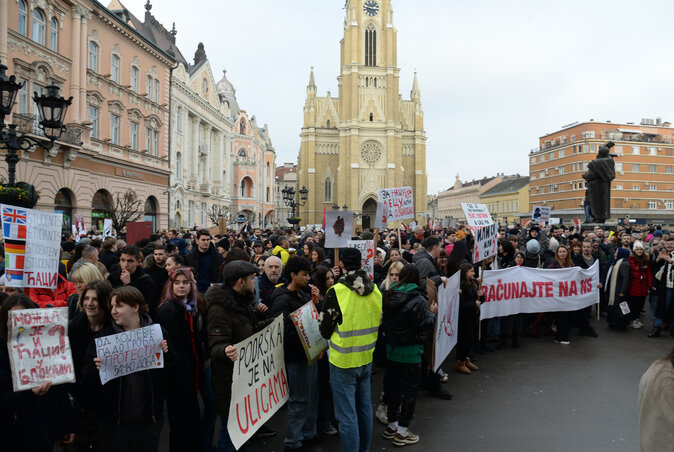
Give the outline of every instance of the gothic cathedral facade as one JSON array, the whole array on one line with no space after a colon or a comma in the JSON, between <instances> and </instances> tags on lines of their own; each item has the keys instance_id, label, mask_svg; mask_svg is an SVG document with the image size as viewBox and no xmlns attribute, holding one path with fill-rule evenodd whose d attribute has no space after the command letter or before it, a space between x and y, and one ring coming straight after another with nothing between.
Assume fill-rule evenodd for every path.
<instances>
[{"instance_id":1,"label":"gothic cathedral facade","mask_svg":"<svg viewBox=\"0 0 674 452\"><path fill-rule=\"evenodd\" d=\"M341 41L341 69L338 79L339 97L318 97L312 68L307 92L298 165L298 186L309 189L308 202L299 210L303 224L321 224L324 210L346 207L358 215L356 222L364 228L373 227L376 213L378 189L408 186L413 187L417 222L421 220L426 211L427 179L426 166L426 135L424 131L420 92L415 72L411 100L404 100L399 93L400 70L397 66L397 31L394 27L391 0L347 0L345 8L344 37Z\"/></svg>"}]
</instances>

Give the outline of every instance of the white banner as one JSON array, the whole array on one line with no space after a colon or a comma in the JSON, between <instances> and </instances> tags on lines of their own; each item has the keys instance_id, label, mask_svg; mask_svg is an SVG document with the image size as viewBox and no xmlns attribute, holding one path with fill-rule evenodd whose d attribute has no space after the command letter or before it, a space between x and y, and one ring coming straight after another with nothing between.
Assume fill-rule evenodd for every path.
<instances>
[{"instance_id":1,"label":"white banner","mask_svg":"<svg viewBox=\"0 0 674 452\"><path fill-rule=\"evenodd\" d=\"M448 279L446 287L440 285L438 289L438 311L435 332L434 359L433 368L435 372L444 361L456 344L458 339L459 294L460 282L460 272L456 272L453 276Z\"/></svg>"},{"instance_id":2,"label":"white banner","mask_svg":"<svg viewBox=\"0 0 674 452\"><path fill-rule=\"evenodd\" d=\"M7 262L5 273L7 281L6 285L13 287L36 287L56 289L58 281L58 267L60 256L61 229L63 220L62 214L46 212L1 204L2 214L3 236L5 240L5 258Z\"/></svg>"},{"instance_id":3,"label":"white banner","mask_svg":"<svg viewBox=\"0 0 674 452\"><path fill-rule=\"evenodd\" d=\"M321 334L319 328L318 317L318 313L313 301L311 301L290 314L291 319L298 333L309 362L315 361L323 351L327 350L328 344Z\"/></svg>"},{"instance_id":4,"label":"white banner","mask_svg":"<svg viewBox=\"0 0 674 452\"><path fill-rule=\"evenodd\" d=\"M391 221L398 221L408 219L412 219L415 217L413 193L412 187L400 187L402 188L378 189L378 200L379 204L383 204L387 208L377 209L384 217L376 219L375 224L385 224Z\"/></svg>"},{"instance_id":5,"label":"white banner","mask_svg":"<svg viewBox=\"0 0 674 452\"><path fill-rule=\"evenodd\" d=\"M326 248L346 248L352 236L353 228L353 211L327 211L326 216L325 245Z\"/></svg>"},{"instance_id":6,"label":"white banner","mask_svg":"<svg viewBox=\"0 0 674 452\"><path fill-rule=\"evenodd\" d=\"M473 250L473 262L477 263L498 253L498 228L491 217L486 204L479 204L461 203L465 216L475 238L475 246Z\"/></svg>"},{"instance_id":7,"label":"white banner","mask_svg":"<svg viewBox=\"0 0 674 452\"><path fill-rule=\"evenodd\" d=\"M530 313L568 311L578 310L599 302L599 266L597 261L592 267L586 270L579 267L574 267L563 269L538 269L519 266L500 270L488 270L484 272L482 288L486 300L480 307L480 320L498 317L507 316L520 313Z\"/></svg>"},{"instance_id":8,"label":"white banner","mask_svg":"<svg viewBox=\"0 0 674 452\"><path fill-rule=\"evenodd\" d=\"M551 219L551 207L539 205L534 205L532 211L532 219L542 222L549 222Z\"/></svg>"},{"instance_id":9,"label":"white banner","mask_svg":"<svg viewBox=\"0 0 674 452\"><path fill-rule=\"evenodd\" d=\"M160 345L163 339L163 335L159 324L154 324L149 326L128 331L113 335L100 337L95 339L97 357L102 360L99 376L103 385L113 379L145 370L164 368L163 352Z\"/></svg>"},{"instance_id":10,"label":"white banner","mask_svg":"<svg viewBox=\"0 0 674 452\"><path fill-rule=\"evenodd\" d=\"M374 278L374 240L357 240L353 241L348 241L348 248L354 248L360 250L361 254L361 268L366 270L371 280L375 279Z\"/></svg>"},{"instance_id":11,"label":"white banner","mask_svg":"<svg viewBox=\"0 0 674 452\"><path fill-rule=\"evenodd\" d=\"M43 309L25 309L9 311L9 324L8 345L13 387L14 392L35 388L45 382L51 382L55 385L75 382L75 375L68 334L68 308L45 308Z\"/></svg>"},{"instance_id":12,"label":"white banner","mask_svg":"<svg viewBox=\"0 0 674 452\"><path fill-rule=\"evenodd\" d=\"M238 360L234 362L231 392L231 398L227 428L233 444L237 450L263 425L264 425L289 398L289 390L284 358L283 340L284 334L283 316L279 315L268 327L235 345L238 353Z\"/></svg>"}]
</instances>

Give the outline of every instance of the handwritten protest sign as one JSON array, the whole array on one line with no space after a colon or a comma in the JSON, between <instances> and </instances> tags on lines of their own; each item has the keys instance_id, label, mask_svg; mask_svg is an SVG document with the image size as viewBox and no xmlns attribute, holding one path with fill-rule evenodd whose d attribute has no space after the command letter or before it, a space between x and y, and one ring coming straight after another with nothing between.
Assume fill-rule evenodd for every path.
<instances>
[{"instance_id":1,"label":"handwritten protest sign","mask_svg":"<svg viewBox=\"0 0 674 452\"><path fill-rule=\"evenodd\" d=\"M46 381L55 384L71 383L75 381L75 375L69 340L67 332L68 322L68 308L46 308L44 309L26 309L9 311L9 322L8 345L13 387L14 392L35 388Z\"/></svg>"},{"instance_id":2,"label":"handwritten protest sign","mask_svg":"<svg viewBox=\"0 0 674 452\"><path fill-rule=\"evenodd\" d=\"M441 285L438 290L438 311L435 332L434 360L433 367L435 372L443 362L457 343L458 335L459 301L460 272L456 272L453 276L448 279L446 286Z\"/></svg>"},{"instance_id":3,"label":"handwritten protest sign","mask_svg":"<svg viewBox=\"0 0 674 452\"><path fill-rule=\"evenodd\" d=\"M492 219L487 207L485 204L481 204L461 203L467 222L471 229L475 238L475 244L473 252L473 262L477 263L481 261L497 254L498 250L498 228Z\"/></svg>"},{"instance_id":4,"label":"handwritten protest sign","mask_svg":"<svg viewBox=\"0 0 674 452\"><path fill-rule=\"evenodd\" d=\"M532 219L537 220L543 222L549 222L551 218L551 207L539 205L534 205L532 212Z\"/></svg>"},{"instance_id":5,"label":"handwritten protest sign","mask_svg":"<svg viewBox=\"0 0 674 452\"><path fill-rule=\"evenodd\" d=\"M326 213L325 247L330 248L346 248L352 236L353 228L353 211L331 211Z\"/></svg>"},{"instance_id":6,"label":"handwritten protest sign","mask_svg":"<svg viewBox=\"0 0 674 452\"><path fill-rule=\"evenodd\" d=\"M313 302L311 301L289 315L298 333L309 362L315 361L319 356L321 352L325 351L328 347L328 343L322 336L319 330L318 317L318 312Z\"/></svg>"},{"instance_id":7,"label":"handwritten protest sign","mask_svg":"<svg viewBox=\"0 0 674 452\"><path fill-rule=\"evenodd\" d=\"M558 269L541 269L518 266L505 269L492 271L488 270L484 272L482 288L486 300L480 307L480 320L522 313L530 313L568 311L578 310L599 302L599 266L597 261L588 270L577 267Z\"/></svg>"},{"instance_id":8,"label":"handwritten protest sign","mask_svg":"<svg viewBox=\"0 0 674 452\"><path fill-rule=\"evenodd\" d=\"M110 380L144 370L163 368L164 364L163 352L160 345L163 339L161 328L158 323L153 325L95 339L97 357L102 360L101 367L99 373L102 385L106 384Z\"/></svg>"},{"instance_id":9,"label":"handwritten protest sign","mask_svg":"<svg viewBox=\"0 0 674 452\"><path fill-rule=\"evenodd\" d=\"M361 268L366 270L371 280L375 279L374 278L374 240L357 240L353 241L348 241L348 248L352 248L359 249L361 253Z\"/></svg>"},{"instance_id":10,"label":"handwritten protest sign","mask_svg":"<svg viewBox=\"0 0 674 452\"><path fill-rule=\"evenodd\" d=\"M386 214L386 218L377 219L375 223L380 222L384 224L390 221L398 221L408 219L412 219L415 217L413 193L412 187L395 188L383 189L378 190L378 203L386 206L386 209L382 209L382 215Z\"/></svg>"},{"instance_id":11,"label":"handwritten protest sign","mask_svg":"<svg viewBox=\"0 0 674 452\"><path fill-rule=\"evenodd\" d=\"M375 228L384 229L387 227L387 223L389 215L389 210L387 205L383 203L379 202L377 205L377 209L375 221Z\"/></svg>"},{"instance_id":12,"label":"handwritten protest sign","mask_svg":"<svg viewBox=\"0 0 674 452\"><path fill-rule=\"evenodd\" d=\"M231 399L227 427L233 444L237 450L264 424L270 419L273 415L289 398L289 391L287 375L285 367L283 343L284 337L283 317L281 314L266 328L235 345L238 353L238 360L234 362L231 391Z\"/></svg>"},{"instance_id":13,"label":"handwritten protest sign","mask_svg":"<svg viewBox=\"0 0 674 452\"><path fill-rule=\"evenodd\" d=\"M53 289L57 287L58 277L58 266L60 255L60 246L62 219L62 214L45 212L3 204L1 207L3 236L5 240L5 272L8 286L15 287L40 287Z\"/></svg>"}]
</instances>

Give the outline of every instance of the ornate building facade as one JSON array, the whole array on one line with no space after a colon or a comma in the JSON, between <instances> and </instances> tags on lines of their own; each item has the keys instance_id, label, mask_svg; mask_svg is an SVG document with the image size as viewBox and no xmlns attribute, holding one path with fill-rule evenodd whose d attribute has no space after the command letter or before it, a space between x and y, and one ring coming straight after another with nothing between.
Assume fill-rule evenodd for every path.
<instances>
[{"instance_id":1,"label":"ornate building facade","mask_svg":"<svg viewBox=\"0 0 674 452\"><path fill-rule=\"evenodd\" d=\"M299 186L306 186L309 191L308 203L299 210L303 223L314 224L321 222L325 206L330 211L333 205L346 205L358 215L358 222L364 227L373 227L377 205L377 189L405 186L413 186L417 220L425 219L427 204L426 135L424 130L421 96L415 72L411 100L403 100L399 92L400 70L397 66L397 31L394 27L391 0L347 0L345 8L344 36L341 42L340 74L338 78L339 96L318 97L312 68L307 90L298 167Z\"/></svg>"},{"instance_id":2,"label":"ornate building facade","mask_svg":"<svg viewBox=\"0 0 674 452\"><path fill-rule=\"evenodd\" d=\"M131 188L145 205L145 219L152 221L155 229L165 228L168 223L167 187L169 178L168 155L168 112L170 69L174 64L174 57L157 45L155 37L150 35L149 10L144 23L123 14L116 0L107 9L95 1L79 0L68 2L52 0L0 0L0 59L25 86L18 95L11 121L23 132L39 137L44 136L37 127L32 92L42 93L51 80L60 86L62 95L74 97L66 118L68 131L49 152L37 147L23 152L17 167L17 180L34 184L41 194L36 208L64 213L64 228L69 229L75 216L82 216L87 228L102 229L104 198ZM0 176L6 177L6 166L1 165Z\"/></svg>"}]
</instances>

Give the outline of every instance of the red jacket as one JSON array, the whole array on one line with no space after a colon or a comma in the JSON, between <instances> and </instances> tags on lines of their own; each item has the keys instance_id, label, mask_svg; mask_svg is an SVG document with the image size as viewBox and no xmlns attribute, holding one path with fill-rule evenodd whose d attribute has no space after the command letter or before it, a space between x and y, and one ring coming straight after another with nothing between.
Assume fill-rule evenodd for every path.
<instances>
[{"instance_id":1,"label":"red jacket","mask_svg":"<svg viewBox=\"0 0 674 452\"><path fill-rule=\"evenodd\" d=\"M651 270L648 258L644 259L643 263L639 264L633 256L629 256L630 274L630 278L627 295L629 296L642 297L648 295L649 289L652 285L653 276Z\"/></svg>"},{"instance_id":2,"label":"red jacket","mask_svg":"<svg viewBox=\"0 0 674 452\"><path fill-rule=\"evenodd\" d=\"M41 308L45 308L47 304L51 304L54 307L67 307L67 300L70 295L77 293L75 285L59 274L59 281L56 289L38 288L28 288L24 289L24 293L30 297L32 301L38 304Z\"/></svg>"}]
</instances>

